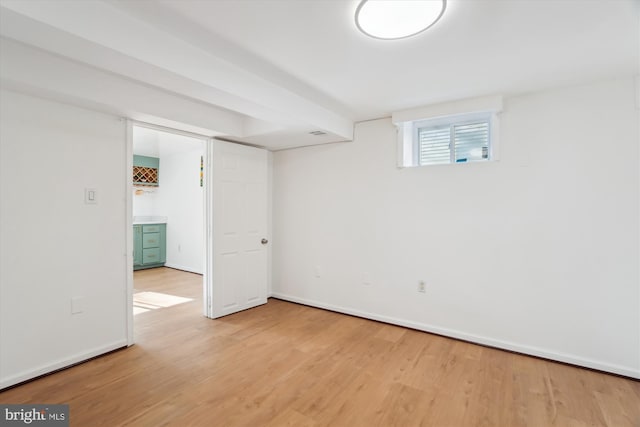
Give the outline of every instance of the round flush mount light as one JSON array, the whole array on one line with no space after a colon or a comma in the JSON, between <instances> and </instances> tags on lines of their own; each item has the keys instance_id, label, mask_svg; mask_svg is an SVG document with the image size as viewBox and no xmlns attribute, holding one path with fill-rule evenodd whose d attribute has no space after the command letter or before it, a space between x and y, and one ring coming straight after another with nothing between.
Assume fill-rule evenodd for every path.
<instances>
[{"instance_id":1,"label":"round flush mount light","mask_svg":"<svg viewBox=\"0 0 640 427\"><path fill-rule=\"evenodd\" d=\"M355 21L359 30L371 37L388 40L400 39L416 35L424 31L436 23L444 13L446 6L446 0L362 0L356 9Z\"/></svg>"}]
</instances>

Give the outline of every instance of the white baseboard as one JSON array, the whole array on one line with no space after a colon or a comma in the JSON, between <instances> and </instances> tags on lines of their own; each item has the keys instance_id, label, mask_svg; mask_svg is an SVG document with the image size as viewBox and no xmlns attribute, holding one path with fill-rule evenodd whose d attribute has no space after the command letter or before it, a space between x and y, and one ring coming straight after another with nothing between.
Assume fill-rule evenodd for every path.
<instances>
[{"instance_id":1,"label":"white baseboard","mask_svg":"<svg viewBox=\"0 0 640 427\"><path fill-rule=\"evenodd\" d=\"M634 378L640 380L640 370L629 367L621 366L584 358L574 355L561 353L545 349L491 338L440 327L428 324L371 313L347 307L343 307L271 291L271 297L292 302L369 319L432 333L488 346L552 360Z\"/></svg>"},{"instance_id":2,"label":"white baseboard","mask_svg":"<svg viewBox=\"0 0 640 427\"><path fill-rule=\"evenodd\" d=\"M176 264L169 263L165 263L165 267L176 269L183 271L189 272L202 275L204 273L201 271L197 271L197 270L190 267Z\"/></svg>"},{"instance_id":3,"label":"white baseboard","mask_svg":"<svg viewBox=\"0 0 640 427\"><path fill-rule=\"evenodd\" d=\"M55 371L60 369L65 368L92 358L109 352L127 346L127 340L124 339L95 349L63 359L26 371L0 379L0 390L11 386Z\"/></svg>"}]
</instances>

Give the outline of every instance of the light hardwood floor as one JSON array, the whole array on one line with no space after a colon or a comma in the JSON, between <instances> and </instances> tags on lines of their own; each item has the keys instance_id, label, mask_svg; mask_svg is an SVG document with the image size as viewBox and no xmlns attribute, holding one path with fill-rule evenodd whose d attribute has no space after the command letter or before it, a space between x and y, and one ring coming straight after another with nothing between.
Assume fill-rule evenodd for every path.
<instances>
[{"instance_id":1,"label":"light hardwood floor","mask_svg":"<svg viewBox=\"0 0 640 427\"><path fill-rule=\"evenodd\" d=\"M640 426L640 382L566 365L466 343L421 332L272 299L266 305L217 320L202 317L202 276L164 268L135 272L135 289L194 298L189 302L136 315L136 345L0 393L0 403L69 403L71 426L398 426L616 426Z\"/></svg>"}]
</instances>

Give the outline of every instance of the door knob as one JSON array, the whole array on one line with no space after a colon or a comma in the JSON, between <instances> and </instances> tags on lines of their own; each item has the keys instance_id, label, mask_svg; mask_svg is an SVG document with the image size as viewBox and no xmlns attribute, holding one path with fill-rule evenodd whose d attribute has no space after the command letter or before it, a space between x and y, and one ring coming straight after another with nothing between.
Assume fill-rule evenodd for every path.
<instances>
[{"instance_id":1,"label":"door knob","mask_svg":"<svg viewBox=\"0 0 640 427\"><path fill-rule=\"evenodd\" d=\"M264 246L265 245L268 243L268 240L264 238L261 240L261 242Z\"/></svg>"}]
</instances>

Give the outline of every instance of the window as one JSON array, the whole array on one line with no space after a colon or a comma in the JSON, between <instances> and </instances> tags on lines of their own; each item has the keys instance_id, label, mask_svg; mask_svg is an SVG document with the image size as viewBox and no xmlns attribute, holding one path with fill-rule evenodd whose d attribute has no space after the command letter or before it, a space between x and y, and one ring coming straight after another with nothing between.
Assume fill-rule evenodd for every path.
<instances>
[{"instance_id":1,"label":"window","mask_svg":"<svg viewBox=\"0 0 640 427\"><path fill-rule=\"evenodd\" d=\"M425 120L413 122L413 145L412 150L414 158L413 165L418 166L438 164L459 163L490 160L491 150L491 114L486 112L481 114L453 116L437 119Z\"/></svg>"},{"instance_id":2,"label":"window","mask_svg":"<svg viewBox=\"0 0 640 427\"><path fill-rule=\"evenodd\" d=\"M397 128L398 140L397 163L400 168L407 167L494 161L499 159L499 118L503 108L502 96L495 95L476 98L471 98L426 106L392 113L392 122Z\"/></svg>"}]
</instances>

